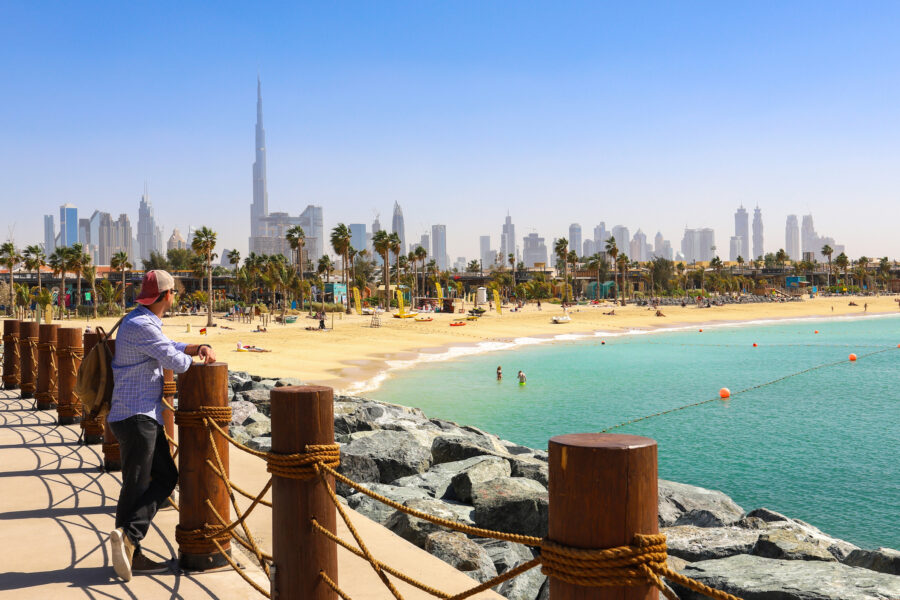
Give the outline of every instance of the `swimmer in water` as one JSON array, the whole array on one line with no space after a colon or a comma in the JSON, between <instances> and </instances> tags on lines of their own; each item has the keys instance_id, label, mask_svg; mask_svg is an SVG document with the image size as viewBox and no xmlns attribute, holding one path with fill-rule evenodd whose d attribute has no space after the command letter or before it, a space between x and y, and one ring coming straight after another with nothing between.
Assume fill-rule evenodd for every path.
<instances>
[{"instance_id":1,"label":"swimmer in water","mask_svg":"<svg viewBox=\"0 0 900 600\"><path fill-rule=\"evenodd\" d=\"M523 371L520 370L518 373L517 378L520 385L524 385L526 382L526 376Z\"/></svg>"},{"instance_id":2,"label":"swimmer in water","mask_svg":"<svg viewBox=\"0 0 900 600\"><path fill-rule=\"evenodd\" d=\"M500 366L497 367L496 377L497 381L501 381L502 379L502 367Z\"/></svg>"}]
</instances>

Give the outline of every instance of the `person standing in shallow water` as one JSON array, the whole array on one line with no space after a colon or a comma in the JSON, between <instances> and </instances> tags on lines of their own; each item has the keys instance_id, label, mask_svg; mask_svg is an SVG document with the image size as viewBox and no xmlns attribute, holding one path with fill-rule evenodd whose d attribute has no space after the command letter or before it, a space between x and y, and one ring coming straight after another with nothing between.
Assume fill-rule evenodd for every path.
<instances>
[{"instance_id":1,"label":"person standing in shallow water","mask_svg":"<svg viewBox=\"0 0 900 600\"><path fill-rule=\"evenodd\" d=\"M497 367L496 377L497 381L501 381L502 379L502 367L500 366Z\"/></svg>"},{"instance_id":2,"label":"person standing in shallow water","mask_svg":"<svg viewBox=\"0 0 900 600\"><path fill-rule=\"evenodd\" d=\"M112 561L116 575L128 582L134 574L150 574L168 571L168 563L153 561L142 553L141 544L157 511L172 493L178 480L178 471L171 455L162 420L163 369L170 369L177 373L185 373L192 364L191 356L198 356L207 364L215 361L217 355L209 345L190 345L173 341L163 336L161 316L174 305L174 278L167 271L151 270L146 273L141 284L141 291L136 301L139 305L122 320L116 340L116 351L112 363L114 386L110 410L107 421L120 446L122 462L122 486L116 509L115 529L110 535Z\"/></svg>"},{"instance_id":3,"label":"person standing in shallow water","mask_svg":"<svg viewBox=\"0 0 900 600\"><path fill-rule=\"evenodd\" d=\"M526 376L523 371L520 370L518 373L517 378L520 385L524 385L525 384L527 379Z\"/></svg>"}]
</instances>

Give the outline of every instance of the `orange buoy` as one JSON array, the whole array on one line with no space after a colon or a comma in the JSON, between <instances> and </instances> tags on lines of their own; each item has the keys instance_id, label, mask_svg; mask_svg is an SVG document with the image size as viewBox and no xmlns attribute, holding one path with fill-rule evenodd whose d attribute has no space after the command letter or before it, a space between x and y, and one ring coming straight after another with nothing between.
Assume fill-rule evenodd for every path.
<instances>
[{"instance_id":1,"label":"orange buoy","mask_svg":"<svg viewBox=\"0 0 900 600\"><path fill-rule=\"evenodd\" d=\"M605 341L601 341L601 345L605 345ZM900 345L897 346L900 347Z\"/></svg>"},{"instance_id":2,"label":"orange buoy","mask_svg":"<svg viewBox=\"0 0 900 600\"><path fill-rule=\"evenodd\" d=\"M703 329L699 329L699 332L703 332Z\"/></svg>"},{"instance_id":3,"label":"orange buoy","mask_svg":"<svg viewBox=\"0 0 900 600\"><path fill-rule=\"evenodd\" d=\"M757 347L757 343L753 343L753 347Z\"/></svg>"},{"instance_id":4,"label":"orange buoy","mask_svg":"<svg viewBox=\"0 0 900 600\"><path fill-rule=\"evenodd\" d=\"M815 330L814 333L817 334L820 332L817 330Z\"/></svg>"},{"instance_id":5,"label":"orange buoy","mask_svg":"<svg viewBox=\"0 0 900 600\"><path fill-rule=\"evenodd\" d=\"M897 347L900 348L900 344L898 344Z\"/></svg>"},{"instance_id":6,"label":"orange buoy","mask_svg":"<svg viewBox=\"0 0 900 600\"><path fill-rule=\"evenodd\" d=\"M730 390L728 388L724 387L722 388L721 388L719 392L720 398L725 399L729 398L731 394Z\"/></svg>"},{"instance_id":7,"label":"orange buoy","mask_svg":"<svg viewBox=\"0 0 900 600\"><path fill-rule=\"evenodd\" d=\"M858 361L857 360L857 355L853 353L852 352L849 356L849 360L852 362Z\"/></svg>"}]
</instances>

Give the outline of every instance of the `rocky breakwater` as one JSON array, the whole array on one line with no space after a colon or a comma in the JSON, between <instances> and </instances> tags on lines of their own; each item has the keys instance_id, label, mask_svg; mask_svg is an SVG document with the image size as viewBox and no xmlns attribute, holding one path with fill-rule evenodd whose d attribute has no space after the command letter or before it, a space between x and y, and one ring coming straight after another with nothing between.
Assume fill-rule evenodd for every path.
<instances>
[{"instance_id":1,"label":"rocky breakwater","mask_svg":"<svg viewBox=\"0 0 900 600\"><path fill-rule=\"evenodd\" d=\"M546 451L524 447L473 427L426 417L420 410L353 397L335 396L335 435L341 446L341 472L367 488L405 506L468 525L540 537L546 535L548 510L548 471ZM659 480L659 525L668 538L670 564L683 574L733 594L755 600L900 599L900 552L888 549L866 550L828 535L806 523L763 508L747 512L722 492ZM535 551L520 544L473 537L445 529L396 510L342 484L337 489L351 507L481 582L533 558ZM249 446L263 451L271 449L269 422L269 391L276 387L300 383L291 379L262 379L237 371L230 374L233 415L231 434ZM536 568L499 586L497 592L513 600L541 600L550 597L546 577ZM683 600L702 597L675 587Z\"/></svg>"}]
</instances>

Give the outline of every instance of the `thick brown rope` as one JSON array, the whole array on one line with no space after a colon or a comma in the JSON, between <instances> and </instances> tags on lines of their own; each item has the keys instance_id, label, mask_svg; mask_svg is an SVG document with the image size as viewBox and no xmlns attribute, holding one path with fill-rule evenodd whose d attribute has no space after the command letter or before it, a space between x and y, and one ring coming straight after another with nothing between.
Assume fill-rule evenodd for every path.
<instances>
[{"instance_id":1,"label":"thick brown rope","mask_svg":"<svg viewBox=\"0 0 900 600\"><path fill-rule=\"evenodd\" d=\"M217 541L224 542L230 539L229 533L222 533L223 527L206 524L202 528L192 529L188 529L184 528L180 525L176 525L175 537L181 551L189 553L205 554L209 552L210 541Z\"/></svg>"},{"instance_id":2,"label":"thick brown rope","mask_svg":"<svg viewBox=\"0 0 900 600\"><path fill-rule=\"evenodd\" d=\"M13 372L4 374L2 379L5 384L18 384L20 380L19 368L20 358L18 343L19 338L18 334L7 334L3 336L4 350L11 349L12 359L9 370Z\"/></svg>"},{"instance_id":3,"label":"thick brown rope","mask_svg":"<svg viewBox=\"0 0 900 600\"><path fill-rule=\"evenodd\" d=\"M27 337L25 338L20 338L20 345L26 346L28 355L30 359L30 368L28 371L31 381L24 381L25 370L20 369L21 392L33 394L35 392L38 364L35 352L38 345L36 337Z\"/></svg>"},{"instance_id":4,"label":"thick brown rope","mask_svg":"<svg viewBox=\"0 0 900 600\"><path fill-rule=\"evenodd\" d=\"M339 596L344 600L353 600L336 584L324 571L320 571L319 574L320 578Z\"/></svg>"},{"instance_id":5,"label":"thick brown rope","mask_svg":"<svg viewBox=\"0 0 900 600\"><path fill-rule=\"evenodd\" d=\"M373 491L351 480L327 465L321 465L322 470L349 486L366 495L384 504L407 514L446 528L470 535L507 541L537 547L542 544L542 538L494 531L467 525L454 521L434 516L405 506Z\"/></svg>"},{"instance_id":6,"label":"thick brown rope","mask_svg":"<svg viewBox=\"0 0 900 600\"><path fill-rule=\"evenodd\" d=\"M38 343L39 355L42 351L48 353L49 359L48 376L47 374L48 390L36 393L36 398L40 401L44 402L55 403L56 399L57 378L56 345L51 342Z\"/></svg>"},{"instance_id":7,"label":"thick brown rope","mask_svg":"<svg viewBox=\"0 0 900 600\"><path fill-rule=\"evenodd\" d=\"M173 397L176 395L177 387L175 381L163 381L163 397ZM168 407L171 408L171 406Z\"/></svg>"},{"instance_id":8,"label":"thick brown rope","mask_svg":"<svg viewBox=\"0 0 900 600\"><path fill-rule=\"evenodd\" d=\"M230 407L206 407L204 406L195 411L188 411L180 410L174 411L174 419L176 424L184 427L205 428L207 422L229 423L231 421L232 411Z\"/></svg>"},{"instance_id":9,"label":"thick brown rope","mask_svg":"<svg viewBox=\"0 0 900 600\"><path fill-rule=\"evenodd\" d=\"M336 444L325 444L323 445L307 445L304 453L280 454L269 452L266 456L268 473L284 478L302 480L307 480L317 477L316 465L320 464L332 468L340 467L340 446Z\"/></svg>"}]
</instances>

